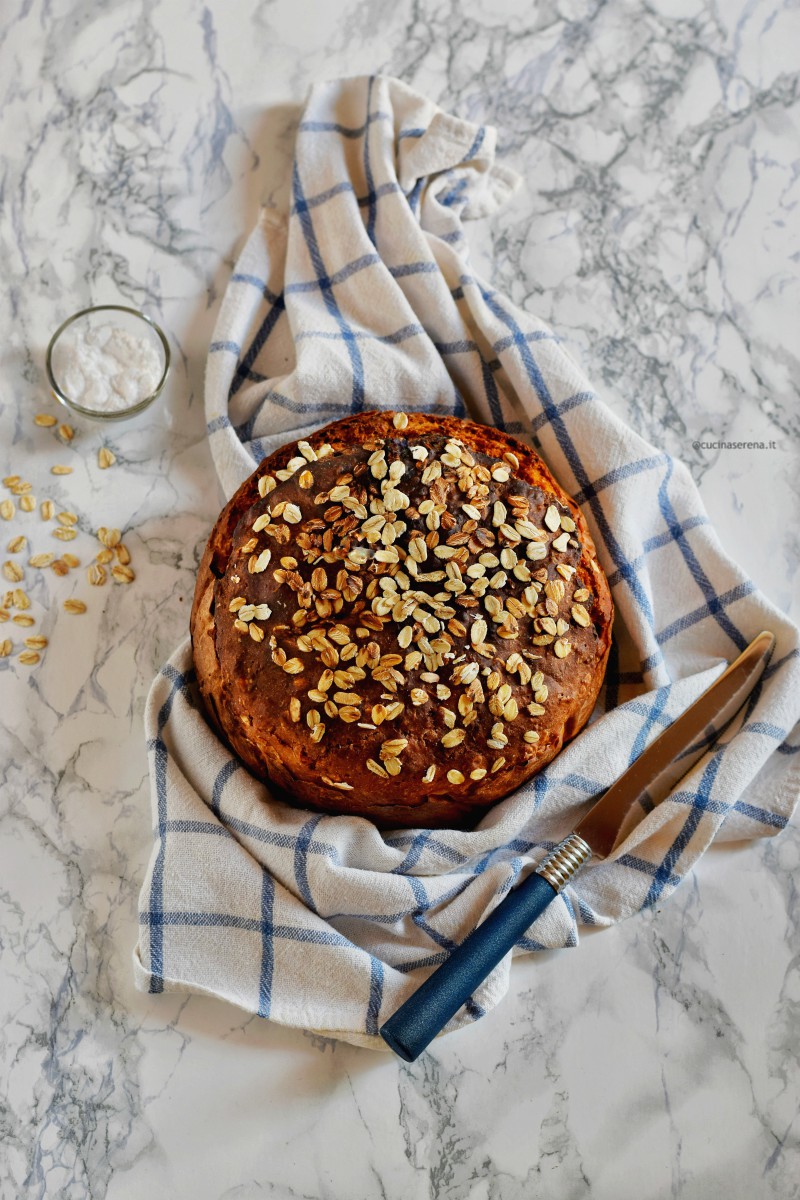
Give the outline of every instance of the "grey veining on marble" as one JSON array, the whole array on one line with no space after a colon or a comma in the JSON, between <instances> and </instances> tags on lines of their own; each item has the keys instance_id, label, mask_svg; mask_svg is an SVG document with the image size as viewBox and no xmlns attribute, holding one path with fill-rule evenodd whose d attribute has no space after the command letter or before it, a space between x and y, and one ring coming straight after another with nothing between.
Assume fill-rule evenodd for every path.
<instances>
[{"instance_id":1,"label":"grey veining on marble","mask_svg":"<svg viewBox=\"0 0 800 1200\"><path fill-rule=\"evenodd\" d=\"M774 841L716 850L664 906L612 930L585 936L579 948L516 962L509 997L491 1018L444 1041L415 1065L267 1025L207 997L147 997L132 988L137 893L151 841L142 712L149 680L185 631L196 563L220 501L203 433L202 384L206 350L229 271L261 204L283 198L299 105L313 80L347 73L392 72L460 115L497 125L500 155L527 184L498 217L469 230L475 261L496 286L552 323L610 405L643 435L690 465L723 542L773 601L798 616L798 314L800 310L799 9L789 0L553 0L435 3L430 0L246 0L237 6L188 0L26 0L0 10L0 245L3 263L0 422L1 474L19 473L81 518L73 550L87 564L98 524L124 528L138 578L130 587L88 588L82 569L65 579L28 570L32 611L50 643L35 669L17 663L23 630L6 622L16 653L0 663L0 1198L34 1197L385 1200L628 1200L669 1196L690 1200L785 1200L800 1196L798 834L796 822ZM175 366L161 405L130 426L80 426L70 447L31 423L34 411L56 411L45 390L42 353L54 325L88 300L142 305L168 330ZM18 513L0 535L27 534L32 552L57 546L37 514ZM694 442L774 441L765 451L694 448ZM69 594L87 600L87 616L69 617L60 607ZM101 443L119 458L107 473L94 464ZM59 461L74 466L70 477L48 474Z\"/></svg>"}]
</instances>

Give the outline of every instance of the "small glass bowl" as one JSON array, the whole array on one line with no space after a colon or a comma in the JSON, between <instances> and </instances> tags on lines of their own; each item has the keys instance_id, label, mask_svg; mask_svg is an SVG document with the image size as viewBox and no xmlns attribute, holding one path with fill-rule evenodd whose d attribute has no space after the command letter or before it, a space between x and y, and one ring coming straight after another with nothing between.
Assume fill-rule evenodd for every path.
<instances>
[{"instance_id":1,"label":"small glass bowl","mask_svg":"<svg viewBox=\"0 0 800 1200\"><path fill-rule=\"evenodd\" d=\"M130 418L146 410L160 395L168 375L170 364L170 350L165 334L153 320L141 311L124 306L110 304L89 307L72 315L57 328L48 345L46 353L46 371L52 394L60 403L81 416L100 421L116 421ZM149 395L127 407L110 411L88 407L73 399L59 381L59 350L63 348L62 336L69 330L81 329L94 330L104 325L111 325L122 329L134 336L145 338L158 354L162 369L158 384Z\"/></svg>"}]
</instances>

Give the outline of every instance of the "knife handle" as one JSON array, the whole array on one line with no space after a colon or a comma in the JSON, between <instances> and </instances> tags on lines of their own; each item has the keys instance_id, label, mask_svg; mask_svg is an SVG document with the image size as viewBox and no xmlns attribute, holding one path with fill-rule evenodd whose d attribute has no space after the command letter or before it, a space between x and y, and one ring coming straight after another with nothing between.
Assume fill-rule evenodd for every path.
<instances>
[{"instance_id":1,"label":"knife handle","mask_svg":"<svg viewBox=\"0 0 800 1200\"><path fill-rule=\"evenodd\" d=\"M473 992L556 897L566 883L587 860L591 852L583 840L572 834L555 848L542 864L500 903L479 927L471 933L386 1022L379 1031L382 1038L404 1061L413 1062L469 998Z\"/></svg>"}]
</instances>

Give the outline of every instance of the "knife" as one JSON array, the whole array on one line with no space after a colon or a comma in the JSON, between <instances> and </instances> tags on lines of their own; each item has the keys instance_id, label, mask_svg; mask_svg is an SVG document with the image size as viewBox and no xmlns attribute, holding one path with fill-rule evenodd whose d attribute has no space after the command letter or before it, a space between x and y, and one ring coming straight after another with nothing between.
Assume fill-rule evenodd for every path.
<instances>
[{"instance_id":1,"label":"knife","mask_svg":"<svg viewBox=\"0 0 800 1200\"><path fill-rule=\"evenodd\" d=\"M770 632L761 632L723 674L635 760L619 779L600 798L572 831L544 859L447 958L379 1030L382 1039L404 1060L413 1062L561 891L590 859L602 860L612 852L632 807L638 802L646 812L666 797L738 712L764 672L776 641Z\"/></svg>"}]
</instances>

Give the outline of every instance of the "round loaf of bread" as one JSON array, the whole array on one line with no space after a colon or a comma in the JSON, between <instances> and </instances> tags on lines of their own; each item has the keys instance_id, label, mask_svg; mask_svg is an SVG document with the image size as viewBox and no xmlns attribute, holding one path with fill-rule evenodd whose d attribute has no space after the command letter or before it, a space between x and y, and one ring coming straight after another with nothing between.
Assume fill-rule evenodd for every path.
<instances>
[{"instance_id":1,"label":"round loaf of bread","mask_svg":"<svg viewBox=\"0 0 800 1200\"><path fill-rule=\"evenodd\" d=\"M197 679L209 713L233 751L255 775L284 789L289 800L323 811L361 815L382 826L465 827L545 765L588 720L601 685L610 645L613 610L610 593L582 515L530 447L493 428L463 420L420 414L367 412L332 423L304 441L289 443L263 462L220 513L200 565L191 624Z\"/></svg>"}]
</instances>

